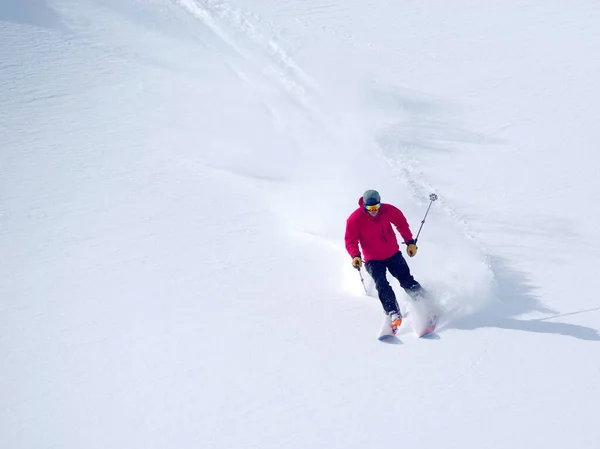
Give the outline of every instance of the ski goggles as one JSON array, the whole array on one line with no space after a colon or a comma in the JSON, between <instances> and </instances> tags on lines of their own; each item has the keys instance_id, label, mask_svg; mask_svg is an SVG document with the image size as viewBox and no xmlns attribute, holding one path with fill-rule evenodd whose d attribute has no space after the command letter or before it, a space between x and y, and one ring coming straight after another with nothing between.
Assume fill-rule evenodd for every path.
<instances>
[{"instance_id":1,"label":"ski goggles","mask_svg":"<svg viewBox=\"0 0 600 449\"><path fill-rule=\"evenodd\" d=\"M365 209L368 211L375 211L379 210L380 206L380 203L378 203L374 205L365 205Z\"/></svg>"}]
</instances>

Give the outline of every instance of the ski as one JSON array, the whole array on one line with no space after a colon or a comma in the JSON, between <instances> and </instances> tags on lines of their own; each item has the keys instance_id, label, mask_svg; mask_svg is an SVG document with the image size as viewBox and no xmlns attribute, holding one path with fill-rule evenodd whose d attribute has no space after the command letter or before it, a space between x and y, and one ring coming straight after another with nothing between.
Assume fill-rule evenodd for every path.
<instances>
[{"instance_id":1,"label":"ski","mask_svg":"<svg viewBox=\"0 0 600 449\"><path fill-rule=\"evenodd\" d=\"M415 323L412 323L415 335L419 338L430 339L434 339L437 335L435 332L438 320L438 316L433 312L429 312L423 327L418 329L414 327ZM394 331L391 326L389 318L386 316L383 322L378 336L378 340L384 342L386 341L397 340L396 336L399 330Z\"/></svg>"},{"instance_id":2,"label":"ski","mask_svg":"<svg viewBox=\"0 0 600 449\"><path fill-rule=\"evenodd\" d=\"M383 322L379 333L378 340L381 341L389 340L395 337L397 333L397 328L396 330L392 329L392 328L389 317L387 316L386 315Z\"/></svg>"},{"instance_id":3,"label":"ski","mask_svg":"<svg viewBox=\"0 0 600 449\"><path fill-rule=\"evenodd\" d=\"M430 312L427 318L427 322L426 326L418 336L420 338L426 338L431 337L434 335L437 324L438 318L436 314L432 312Z\"/></svg>"}]
</instances>

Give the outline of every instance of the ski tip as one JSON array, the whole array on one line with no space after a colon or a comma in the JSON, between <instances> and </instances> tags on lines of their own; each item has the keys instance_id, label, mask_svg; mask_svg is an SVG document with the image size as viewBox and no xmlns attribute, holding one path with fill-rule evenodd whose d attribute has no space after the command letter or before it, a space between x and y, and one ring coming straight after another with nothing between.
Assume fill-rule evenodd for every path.
<instances>
[{"instance_id":1,"label":"ski tip","mask_svg":"<svg viewBox=\"0 0 600 449\"><path fill-rule=\"evenodd\" d=\"M402 345L402 341L397 338L396 336L392 335L385 335L387 336L382 336L378 338L379 341L386 344L398 345Z\"/></svg>"},{"instance_id":2,"label":"ski tip","mask_svg":"<svg viewBox=\"0 0 600 449\"><path fill-rule=\"evenodd\" d=\"M382 341L390 339L394 337L394 335L390 335L392 334L388 335L383 335L379 337L378 338L379 341Z\"/></svg>"},{"instance_id":3,"label":"ski tip","mask_svg":"<svg viewBox=\"0 0 600 449\"><path fill-rule=\"evenodd\" d=\"M420 335L419 334L419 338L428 339L439 339L440 337L436 334L434 330L428 332L426 332Z\"/></svg>"}]
</instances>

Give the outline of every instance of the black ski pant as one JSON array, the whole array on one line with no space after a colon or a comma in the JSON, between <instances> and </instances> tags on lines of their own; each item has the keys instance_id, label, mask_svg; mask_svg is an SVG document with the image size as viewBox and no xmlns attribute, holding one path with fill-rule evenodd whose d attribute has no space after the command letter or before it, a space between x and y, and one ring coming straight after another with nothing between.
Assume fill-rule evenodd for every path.
<instances>
[{"instance_id":1,"label":"black ski pant","mask_svg":"<svg viewBox=\"0 0 600 449\"><path fill-rule=\"evenodd\" d=\"M414 300L422 290L421 286L413 277L407 264L400 251L388 259L382 260L371 260L365 263L367 271L371 276L374 279L379 298L386 313L395 312L400 313L395 294L387 279L387 270L389 270L390 274L398 280L401 286Z\"/></svg>"}]
</instances>

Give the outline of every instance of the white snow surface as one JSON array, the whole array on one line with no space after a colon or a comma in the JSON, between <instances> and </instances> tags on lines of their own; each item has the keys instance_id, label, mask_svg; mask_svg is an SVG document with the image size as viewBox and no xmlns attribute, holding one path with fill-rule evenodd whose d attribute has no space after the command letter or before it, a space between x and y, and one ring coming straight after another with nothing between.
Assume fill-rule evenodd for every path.
<instances>
[{"instance_id":1,"label":"white snow surface","mask_svg":"<svg viewBox=\"0 0 600 449\"><path fill-rule=\"evenodd\" d=\"M25 0L0 3L0 449L301 449L425 448L597 448L600 365L599 240L600 3L595 0L380 1L336 0ZM407 318L394 345L376 340L383 314L378 300L365 295L343 243L345 223L363 191L372 188L404 211L415 235L433 192L438 194L419 239L419 253L408 261L415 277L434 294L444 314L435 340L416 339ZM404 309L407 295L391 280Z\"/></svg>"}]
</instances>

